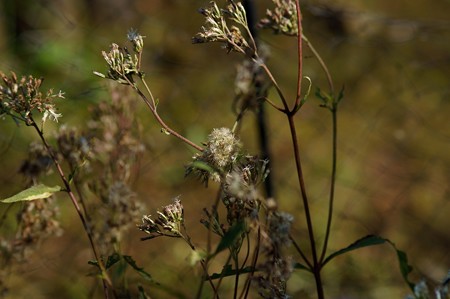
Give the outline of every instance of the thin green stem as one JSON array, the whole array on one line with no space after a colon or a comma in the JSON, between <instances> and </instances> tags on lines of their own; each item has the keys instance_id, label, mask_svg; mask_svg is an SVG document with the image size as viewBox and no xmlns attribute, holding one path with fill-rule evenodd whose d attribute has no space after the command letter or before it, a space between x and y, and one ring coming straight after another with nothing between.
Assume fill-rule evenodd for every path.
<instances>
[{"instance_id":1,"label":"thin green stem","mask_svg":"<svg viewBox=\"0 0 450 299\"><path fill-rule=\"evenodd\" d=\"M329 85L330 93L333 94L334 94L334 86L332 78L330 73L325 63L320 55L306 36L302 34L302 38L304 42L305 41L308 47L313 53L314 57L315 56L323 70L327 78L328 83Z\"/></svg>"},{"instance_id":2,"label":"thin green stem","mask_svg":"<svg viewBox=\"0 0 450 299\"><path fill-rule=\"evenodd\" d=\"M331 182L329 198L329 202L327 222L325 237L321 255L320 260L320 264L324 261L330 235L333 212L334 200L335 187L336 175L337 153L337 104L333 103L333 107L331 111L332 113L332 163L331 178Z\"/></svg>"}]
</instances>

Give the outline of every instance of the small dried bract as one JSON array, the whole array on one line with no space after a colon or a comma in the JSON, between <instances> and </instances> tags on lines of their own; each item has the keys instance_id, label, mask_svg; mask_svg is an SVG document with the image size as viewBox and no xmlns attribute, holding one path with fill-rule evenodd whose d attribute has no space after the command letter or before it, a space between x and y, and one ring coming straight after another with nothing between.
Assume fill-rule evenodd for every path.
<instances>
[{"instance_id":1,"label":"small dried bract","mask_svg":"<svg viewBox=\"0 0 450 299\"><path fill-rule=\"evenodd\" d=\"M52 88L43 94L40 90L43 80L42 78L38 79L31 76L26 77L24 76L19 79L15 73L11 71L11 76L8 76L1 72L0 71L0 76L2 80L0 83L0 115L9 115L16 121L22 121L29 125L33 124L32 112L37 111L42 114L42 122L46 122L47 118L57 122L62 115L56 112L57 110L53 102L54 98L64 98L62 91L54 95Z\"/></svg>"},{"instance_id":2,"label":"small dried bract","mask_svg":"<svg viewBox=\"0 0 450 299\"><path fill-rule=\"evenodd\" d=\"M199 43L216 42L223 43L228 52L235 51L245 54L249 52L249 50L253 53L256 49L252 49L243 34L240 28L245 28L245 32L249 32L245 10L240 2L228 1L229 3L226 9L220 9L214 1L210 2L210 7L200 9L200 13L205 17L205 25L201 27L201 31L192 38L192 43ZM233 25L229 24L230 22L234 23Z\"/></svg>"},{"instance_id":3,"label":"small dried bract","mask_svg":"<svg viewBox=\"0 0 450 299\"><path fill-rule=\"evenodd\" d=\"M94 71L94 74L101 77L110 79L122 84L129 85L135 84L134 83L133 75L143 76L143 74L140 70L140 66L141 54L144 46L143 37L136 30L132 29L128 32L127 37L132 44L134 53L130 53L126 47L123 48L115 43L111 44L109 52L102 51L102 54L109 67L108 71L106 75L102 73Z\"/></svg>"},{"instance_id":4,"label":"small dried bract","mask_svg":"<svg viewBox=\"0 0 450 299\"><path fill-rule=\"evenodd\" d=\"M144 215L142 219L143 224L137 226L140 230L145 232L151 236L142 239L149 239L161 236L179 237L183 237L181 229L183 225L184 219L183 204L182 206L181 201L178 197L174 199L173 203L162 208L162 211L157 211L157 218L153 219L151 215Z\"/></svg>"},{"instance_id":5,"label":"small dried bract","mask_svg":"<svg viewBox=\"0 0 450 299\"><path fill-rule=\"evenodd\" d=\"M266 12L266 17L261 20L258 25L261 28L268 28L272 29L276 34L281 33L290 36L296 36L298 32L298 26L297 15L296 2L293 0L272 0L275 6L273 10L268 9Z\"/></svg>"}]
</instances>

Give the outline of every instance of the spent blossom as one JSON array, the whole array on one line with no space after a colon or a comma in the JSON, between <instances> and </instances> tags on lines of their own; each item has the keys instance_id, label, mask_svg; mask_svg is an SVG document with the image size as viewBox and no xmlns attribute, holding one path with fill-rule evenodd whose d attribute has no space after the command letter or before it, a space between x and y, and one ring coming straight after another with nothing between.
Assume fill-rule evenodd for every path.
<instances>
[{"instance_id":1,"label":"spent blossom","mask_svg":"<svg viewBox=\"0 0 450 299\"><path fill-rule=\"evenodd\" d=\"M157 217L155 218L150 215L144 215L142 219L142 224L137 226L140 230L145 232L151 236L142 239L149 239L161 236L179 237L183 237L181 229L182 229L184 218L183 206L179 197L176 197L173 201L173 203L162 208L162 211L157 211Z\"/></svg>"},{"instance_id":2,"label":"spent blossom","mask_svg":"<svg viewBox=\"0 0 450 299\"><path fill-rule=\"evenodd\" d=\"M32 76L23 76L19 79L15 73L12 71L10 77L0 71L1 82L0 80L0 114L10 115L15 120L24 121L28 126L35 122L32 117L33 110L43 114L42 118L42 122L46 122L47 118L57 122L62 115L63 114L57 113L57 109L53 102L55 98L64 98L64 93L60 91L55 95L51 89L44 93L39 90L43 82L42 78L35 78Z\"/></svg>"},{"instance_id":3,"label":"spent blossom","mask_svg":"<svg viewBox=\"0 0 450 299\"><path fill-rule=\"evenodd\" d=\"M275 6L274 10L267 9L266 13L266 17L261 20L258 25L261 28L268 28L272 29L276 33L280 33L291 36L296 36L298 32L297 15L296 2L293 0L272 0Z\"/></svg>"},{"instance_id":4,"label":"spent blossom","mask_svg":"<svg viewBox=\"0 0 450 299\"><path fill-rule=\"evenodd\" d=\"M205 18L205 25L201 27L201 31L196 34L192 39L192 43L199 43L216 42L223 43L228 52L235 51L245 54L249 52L249 50L253 53L256 49L252 49L243 34L240 28L245 28L246 33L249 33L245 9L240 2L229 1L229 5L224 9L220 9L214 1L210 2L210 7L201 9L199 11Z\"/></svg>"}]
</instances>

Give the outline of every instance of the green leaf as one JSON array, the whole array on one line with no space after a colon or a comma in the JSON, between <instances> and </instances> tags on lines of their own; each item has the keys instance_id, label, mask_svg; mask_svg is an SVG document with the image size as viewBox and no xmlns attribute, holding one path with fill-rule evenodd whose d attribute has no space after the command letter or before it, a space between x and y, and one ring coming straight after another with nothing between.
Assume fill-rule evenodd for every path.
<instances>
[{"instance_id":1,"label":"green leaf","mask_svg":"<svg viewBox=\"0 0 450 299\"><path fill-rule=\"evenodd\" d=\"M209 173L214 173L217 171L213 167L209 165L205 162L201 161L195 161L190 164L190 167L195 168L201 170L207 171Z\"/></svg>"},{"instance_id":2,"label":"green leaf","mask_svg":"<svg viewBox=\"0 0 450 299\"><path fill-rule=\"evenodd\" d=\"M42 184L40 184L31 187L25 190L24 190L13 196L2 200L0 200L0 202L7 203L11 203L23 201L30 201L38 199L44 199L50 197L52 194L61 190L61 187L59 186L50 187Z\"/></svg>"},{"instance_id":3,"label":"green leaf","mask_svg":"<svg viewBox=\"0 0 450 299\"><path fill-rule=\"evenodd\" d=\"M238 237L243 233L245 229L245 225L244 221L240 221L233 225L225 234L222 238L215 251L214 254L215 255L224 250L232 246Z\"/></svg>"},{"instance_id":4,"label":"green leaf","mask_svg":"<svg viewBox=\"0 0 450 299\"><path fill-rule=\"evenodd\" d=\"M253 267L249 266L246 267L237 271L234 269L231 268L233 267L229 264L227 265L225 265L222 270L221 273L215 273L211 275L207 278L204 280L212 280L222 278L229 276L233 276L237 274L237 273L242 274L250 273L254 271L255 270Z\"/></svg>"},{"instance_id":5,"label":"green leaf","mask_svg":"<svg viewBox=\"0 0 450 299\"><path fill-rule=\"evenodd\" d=\"M373 235L369 235L360 239L348 246L334 253L329 256L323 261L323 265L324 265L334 258L345 253L364 247L377 245L385 243L387 240L378 236Z\"/></svg>"},{"instance_id":6,"label":"green leaf","mask_svg":"<svg viewBox=\"0 0 450 299\"><path fill-rule=\"evenodd\" d=\"M361 248L370 246L379 245L384 243L388 244L395 249L401 273L404 280L408 285L414 293L414 284L408 278L409 273L414 269L409 265L408 260L406 253L398 249L393 242L388 239L373 235L369 235L360 239L348 246L331 254L322 262L322 267L332 259L338 256L351 251Z\"/></svg>"},{"instance_id":7,"label":"green leaf","mask_svg":"<svg viewBox=\"0 0 450 299\"><path fill-rule=\"evenodd\" d=\"M144 270L142 267L139 267L131 256L123 255L124 260L135 270L146 280L151 282L155 282L154 281L151 275L145 271Z\"/></svg>"},{"instance_id":8,"label":"green leaf","mask_svg":"<svg viewBox=\"0 0 450 299\"><path fill-rule=\"evenodd\" d=\"M400 269L401 273L404 280L408 285L413 292L414 290L415 284L411 282L408 278L409 273L413 270L412 266L409 265L408 260L406 253L397 249L393 243L388 240L391 245L393 246L396 251Z\"/></svg>"},{"instance_id":9,"label":"green leaf","mask_svg":"<svg viewBox=\"0 0 450 299\"><path fill-rule=\"evenodd\" d=\"M297 262L295 263L294 264L294 269L305 270L309 272L311 272L311 270L309 268L304 265Z\"/></svg>"},{"instance_id":10,"label":"green leaf","mask_svg":"<svg viewBox=\"0 0 450 299\"><path fill-rule=\"evenodd\" d=\"M108 256L105 266L105 268L106 270L113 266L115 264L120 261L121 257L120 254L116 253L112 254L113 255ZM97 260L91 260L87 262L89 263L87 264L95 266L100 270L100 268L99 264Z\"/></svg>"}]
</instances>

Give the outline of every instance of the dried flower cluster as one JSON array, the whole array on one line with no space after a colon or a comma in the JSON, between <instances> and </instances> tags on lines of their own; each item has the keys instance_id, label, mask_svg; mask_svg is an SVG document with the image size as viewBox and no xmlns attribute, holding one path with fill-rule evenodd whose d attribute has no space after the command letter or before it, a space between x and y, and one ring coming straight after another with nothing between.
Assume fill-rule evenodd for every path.
<instances>
[{"instance_id":1,"label":"dried flower cluster","mask_svg":"<svg viewBox=\"0 0 450 299\"><path fill-rule=\"evenodd\" d=\"M124 234L140 216L143 210L142 204L137 200L136 195L124 182L117 181L108 186L107 197L102 199L102 204L96 206L95 211L91 213L94 219L96 219L94 229L94 237L97 243L101 245L100 249L104 252L112 250L111 246L120 243Z\"/></svg>"},{"instance_id":2,"label":"dried flower cluster","mask_svg":"<svg viewBox=\"0 0 450 299\"><path fill-rule=\"evenodd\" d=\"M39 176L49 173L53 164L52 158L50 156L47 150L42 143L34 142L29 144L28 157L23 161L19 171L27 180L27 184L37 184Z\"/></svg>"},{"instance_id":3,"label":"dried flower cluster","mask_svg":"<svg viewBox=\"0 0 450 299\"><path fill-rule=\"evenodd\" d=\"M214 128L210 134L206 143L204 143L205 148L201 154L196 154L193 158L193 162L186 168L186 175L193 173L199 177L206 185L209 179L220 183L222 174L224 174L230 171L233 165L237 160L240 153L241 145L240 141L235 136L231 130L227 128Z\"/></svg>"},{"instance_id":4,"label":"dried flower cluster","mask_svg":"<svg viewBox=\"0 0 450 299\"><path fill-rule=\"evenodd\" d=\"M174 199L172 204L163 207L161 211L157 211L157 216L154 220L151 215L144 215L142 219L142 224L137 226L140 230L150 235L150 236L142 239L149 239L154 238L160 236L179 237L183 237L182 228L183 228L184 218L183 206L179 197Z\"/></svg>"},{"instance_id":5,"label":"dried flower cluster","mask_svg":"<svg viewBox=\"0 0 450 299\"><path fill-rule=\"evenodd\" d=\"M92 153L90 147L89 141L87 137L79 133L76 128L70 128L65 125L62 125L59 130L56 136L57 146L58 144L58 153L69 165L72 171L82 166L88 166Z\"/></svg>"},{"instance_id":6,"label":"dried flower cluster","mask_svg":"<svg viewBox=\"0 0 450 299\"><path fill-rule=\"evenodd\" d=\"M247 110L256 111L260 107L260 103L267 97L268 90L272 85L268 78L260 66L260 62L264 62L268 59L269 53L268 47L259 45L259 58L258 63L250 59L245 59L242 63L238 65L234 84L235 88L235 98L233 104L233 108L238 115L242 114Z\"/></svg>"},{"instance_id":7,"label":"dried flower cluster","mask_svg":"<svg viewBox=\"0 0 450 299\"><path fill-rule=\"evenodd\" d=\"M257 221L260 207L261 198L257 188L266 178L268 174L268 161L259 159L258 157L246 156L241 158L231 171L227 174L222 186L223 193L222 197L222 201L227 209L227 220L230 225L248 219L252 221Z\"/></svg>"},{"instance_id":8,"label":"dried flower cluster","mask_svg":"<svg viewBox=\"0 0 450 299\"><path fill-rule=\"evenodd\" d=\"M259 293L262 298L289 298L286 294L286 284L293 270L293 263L290 258L283 255L283 248L289 246L291 243L289 236L291 225L293 221L293 216L287 213L281 212L274 212L269 215L268 222L266 229L262 230L263 244L263 251L265 255L266 261L257 267L261 270L262 274L258 275L255 279L259 288Z\"/></svg>"},{"instance_id":9,"label":"dried flower cluster","mask_svg":"<svg viewBox=\"0 0 450 299\"><path fill-rule=\"evenodd\" d=\"M264 28L269 28L273 30L277 34L281 33L290 36L296 36L298 32L297 12L296 7L296 2L293 0L272 0L275 6L274 10L267 9L266 13L266 17L259 22L259 27Z\"/></svg>"},{"instance_id":10,"label":"dried flower cluster","mask_svg":"<svg viewBox=\"0 0 450 299\"><path fill-rule=\"evenodd\" d=\"M33 248L39 244L42 240L52 236L60 236L62 233L59 223L56 219L58 215L58 209L54 203L52 198L49 199L27 202L18 216L20 225L20 229L17 234L14 243L14 253L21 256L21 258L26 258Z\"/></svg>"},{"instance_id":11,"label":"dried flower cluster","mask_svg":"<svg viewBox=\"0 0 450 299\"><path fill-rule=\"evenodd\" d=\"M228 1L229 3L225 9L220 9L214 1L210 1L210 7L201 9L200 12L205 18L205 25L201 27L201 31L192 38L192 43L199 43L216 42L223 43L228 52L234 51L239 52L244 54L248 53L253 54L256 49L252 48L244 36L240 28L244 28L247 33L249 32L248 27L245 9L240 2ZM234 23L234 25L230 25L229 23Z\"/></svg>"},{"instance_id":12,"label":"dried flower cluster","mask_svg":"<svg viewBox=\"0 0 450 299\"><path fill-rule=\"evenodd\" d=\"M89 162L93 172L97 175L87 181L88 188L101 200L90 204L94 229L94 235L99 244L103 245L103 250L111 250L112 246L121 240L124 232L132 225L142 212L143 206L131 188L131 180L138 170L136 165L145 148L139 139L139 125L134 116L135 106L133 99L129 94L126 89L119 86L111 91L111 102L100 102L92 111L92 120L88 123L89 131L88 142L89 150Z\"/></svg>"},{"instance_id":13,"label":"dried flower cluster","mask_svg":"<svg viewBox=\"0 0 450 299\"><path fill-rule=\"evenodd\" d=\"M108 71L106 75L99 72L93 72L98 76L110 79L122 84L129 85L133 85L134 81L133 76L136 75L142 77L144 73L140 72L141 54L144 46L143 37L136 31L131 29L128 33L127 37L132 44L134 53L130 53L128 49L120 47L114 43L110 46L110 52L102 51L102 54L109 67Z\"/></svg>"},{"instance_id":14,"label":"dried flower cluster","mask_svg":"<svg viewBox=\"0 0 450 299\"><path fill-rule=\"evenodd\" d=\"M53 102L55 98L64 98L62 91L54 95L52 88L44 94L39 90L44 79L37 79L31 76L26 77L24 76L19 79L15 73L11 71L11 76L8 76L1 72L0 71L0 76L2 80L0 83L0 115L4 114L13 117L14 120L19 121L24 121L27 125L31 125L34 121L32 117L32 112L37 111L42 114L42 121L44 122L48 119L50 119L57 122L62 115L56 112L57 110Z\"/></svg>"}]
</instances>

